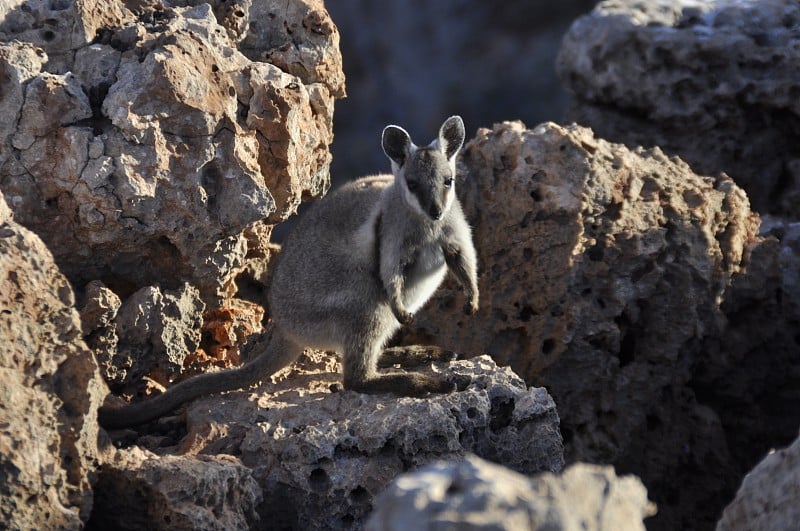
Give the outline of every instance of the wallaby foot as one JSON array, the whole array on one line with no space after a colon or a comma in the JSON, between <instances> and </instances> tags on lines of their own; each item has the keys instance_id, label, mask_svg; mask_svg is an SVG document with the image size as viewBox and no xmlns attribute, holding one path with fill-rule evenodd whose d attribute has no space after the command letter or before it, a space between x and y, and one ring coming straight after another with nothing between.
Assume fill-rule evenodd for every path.
<instances>
[{"instance_id":1,"label":"wallaby foot","mask_svg":"<svg viewBox=\"0 0 800 531\"><path fill-rule=\"evenodd\" d=\"M378 368L388 368L398 365L404 368L410 368L417 367L432 362L449 362L457 359L457 354L453 351L444 349L437 346L417 345L410 346L401 346L384 349L378 361Z\"/></svg>"},{"instance_id":2,"label":"wallaby foot","mask_svg":"<svg viewBox=\"0 0 800 531\"><path fill-rule=\"evenodd\" d=\"M394 373L376 374L359 381L345 381L344 385L346 389L369 394L390 393L402 396L420 396L430 393L450 393L456 389L456 385L451 381L422 373L411 372L409 373Z\"/></svg>"}]
</instances>

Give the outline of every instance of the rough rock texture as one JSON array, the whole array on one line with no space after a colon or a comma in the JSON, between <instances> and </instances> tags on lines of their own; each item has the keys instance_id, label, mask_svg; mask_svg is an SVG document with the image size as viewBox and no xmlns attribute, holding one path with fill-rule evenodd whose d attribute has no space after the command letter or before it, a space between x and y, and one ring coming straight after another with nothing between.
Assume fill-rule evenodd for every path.
<instances>
[{"instance_id":1,"label":"rough rock texture","mask_svg":"<svg viewBox=\"0 0 800 531\"><path fill-rule=\"evenodd\" d=\"M197 289L185 283L180 289L163 291L156 287L143 288L126 299L119 309L114 323L119 337L118 349L102 354L111 354L109 358L97 353L107 381L119 387L137 381L144 375L154 371L160 374L161 383L165 384L182 370L186 357L194 353L200 346L202 318L205 307L201 300Z\"/></svg>"},{"instance_id":2,"label":"rough rock texture","mask_svg":"<svg viewBox=\"0 0 800 531\"><path fill-rule=\"evenodd\" d=\"M791 446L771 453L752 470L744 479L735 499L725 510L717 526L717 531L769 531L796 528L800 519L800 452L800 437Z\"/></svg>"},{"instance_id":3,"label":"rough rock texture","mask_svg":"<svg viewBox=\"0 0 800 531\"><path fill-rule=\"evenodd\" d=\"M740 274L747 263L748 251L757 241L759 219L751 212L744 192L725 176L714 179L697 176L681 160L668 158L659 150L629 149L597 139L589 129L544 124L530 131L517 121L482 130L463 150L461 196L478 251L482 300L477 322L460 315L462 296L458 288L445 289L415 318L416 330L404 340L436 344L459 351L490 353L500 365L509 365L530 384L547 386L558 404L568 459L614 464L619 471L640 475L659 506L659 517L670 529L684 526L674 519L676 507L690 520L715 519L714 511L725 503L723 488L737 482L718 413L697 399L691 386L694 366L705 360L715 367L726 363L724 353L703 350L703 339L725 334L725 315L720 308L733 278ZM682 470L682 482L672 481Z\"/></svg>"},{"instance_id":4,"label":"rough rock texture","mask_svg":"<svg viewBox=\"0 0 800 531\"><path fill-rule=\"evenodd\" d=\"M712 354L695 365L690 385L700 400L714 409L722 422L736 475L736 483L726 486L726 503L732 499L741 478L772 448L786 446L796 439L800 418L800 312L797 305L800 300L798 277L800 270L800 222L788 223L768 218L760 229L765 238L751 246L748 269L734 279L722 305L727 321L724 332L717 337L707 337L702 349ZM676 478L677 484L684 478Z\"/></svg>"},{"instance_id":5,"label":"rough rock texture","mask_svg":"<svg viewBox=\"0 0 800 531\"><path fill-rule=\"evenodd\" d=\"M637 477L617 477L612 468L578 463L567 467L560 476L545 472L531 479L473 456L468 456L461 462L440 462L399 477L376 499L375 508L364 528L368 531L443 530L452 529L519 530L544 531L556 529L564 531L592 531L645 530L642 519L655 513L655 507L648 502L646 490Z\"/></svg>"},{"instance_id":6,"label":"rough rock texture","mask_svg":"<svg viewBox=\"0 0 800 531\"><path fill-rule=\"evenodd\" d=\"M713 0L701 3L691 0L663 0L655 3L636 0L610 0L599 4L591 14L576 20L564 39L558 62L560 77L576 101L566 118L592 127L599 136L631 145L659 146L667 152L680 155L698 172L712 175L724 170L746 190L755 209L763 213L777 213L800 217L800 81L796 74L800 60L800 4L793 0Z\"/></svg>"},{"instance_id":7,"label":"rough rock texture","mask_svg":"<svg viewBox=\"0 0 800 531\"><path fill-rule=\"evenodd\" d=\"M0 7L0 74L4 87L0 106L0 185L19 222L40 234L69 278L78 286L99 278L123 299L137 289L157 283L172 290L187 281L198 287L207 303L236 293L235 277L247 267L247 260L264 254L245 232L270 235L264 219L277 223L295 211L302 197L320 196L328 189L333 100L344 93L337 32L320 1L239 3L231 12L229 2L200 3L193 7L164 7L155 2L89 0L82 2L10 2ZM252 56L257 51L273 63L252 61L237 48L237 42ZM264 35L260 24L267 20L282 31ZM23 42L2 43L12 37Z\"/></svg>"},{"instance_id":8,"label":"rough rock texture","mask_svg":"<svg viewBox=\"0 0 800 531\"><path fill-rule=\"evenodd\" d=\"M74 296L69 283L59 270L41 239L12 220L11 212L0 193L0 500L0 529L80 529L88 517L92 504L91 483L96 465L98 429L96 419L97 408L106 391L91 352L81 338L80 318L74 308Z\"/></svg>"},{"instance_id":9,"label":"rough rock texture","mask_svg":"<svg viewBox=\"0 0 800 531\"><path fill-rule=\"evenodd\" d=\"M490 460L502 462L521 472L558 471L564 465L556 406L543 388L530 388L507 368L498 368L488 357L437 365L429 369L454 374L472 381L464 391L418 399L340 391L340 376L336 359L327 355L310 353L304 367L292 366L254 392L240 391L196 401L187 408L187 435L174 450L183 455L227 454L237 456L251 471L264 496L257 509L262 522L269 522L272 528L315 529L336 529L360 526L371 508L373 499L396 475L441 458L458 458L470 451ZM133 503L128 510L142 513Z\"/></svg>"},{"instance_id":10,"label":"rough rock texture","mask_svg":"<svg viewBox=\"0 0 800 531\"><path fill-rule=\"evenodd\" d=\"M261 492L250 471L234 457L228 455L210 456L159 456L137 447L112 452L112 456L102 466L96 488L95 508L86 529L100 531L111 529L138 531L144 529L196 530L239 530L257 528L258 516L255 509L261 499Z\"/></svg>"}]
</instances>

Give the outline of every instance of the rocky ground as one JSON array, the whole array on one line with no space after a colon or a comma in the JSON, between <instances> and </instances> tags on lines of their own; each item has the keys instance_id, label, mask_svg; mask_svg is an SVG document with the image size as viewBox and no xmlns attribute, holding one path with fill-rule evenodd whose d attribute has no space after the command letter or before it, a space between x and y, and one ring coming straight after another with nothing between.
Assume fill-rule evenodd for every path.
<instances>
[{"instance_id":1,"label":"rocky ground","mask_svg":"<svg viewBox=\"0 0 800 531\"><path fill-rule=\"evenodd\" d=\"M637 1L608 0L574 22L563 41L557 67L572 100L565 123L499 122L472 134L459 159L459 193L479 254L481 304L477 317L464 317L460 290L447 283L396 342L437 345L456 351L460 359L423 367L465 382L455 394L418 398L371 396L341 390L338 359L316 351L256 387L201 399L149 425L109 433L97 426L97 409L104 400L140 400L198 372L225 369L259 352L270 313L262 296L277 247L269 242L274 226L329 189L334 100L345 96L338 30L321 0L19 1L0 5L0 458L0 527L11 529L437 529L458 525L497 529L788 529L797 521L800 396L800 179L797 175L797 41L800 37L800 7L788 0Z\"/></svg>"}]
</instances>

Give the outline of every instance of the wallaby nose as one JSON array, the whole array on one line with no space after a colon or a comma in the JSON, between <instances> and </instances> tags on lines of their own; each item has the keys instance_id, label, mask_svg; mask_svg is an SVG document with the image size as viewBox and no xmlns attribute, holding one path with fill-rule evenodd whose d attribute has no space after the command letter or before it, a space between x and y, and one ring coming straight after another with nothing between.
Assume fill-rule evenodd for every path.
<instances>
[{"instance_id":1,"label":"wallaby nose","mask_svg":"<svg viewBox=\"0 0 800 531\"><path fill-rule=\"evenodd\" d=\"M442 210L441 209L437 207L433 207L430 212L430 215L432 219L437 221L441 219L443 214Z\"/></svg>"}]
</instances>

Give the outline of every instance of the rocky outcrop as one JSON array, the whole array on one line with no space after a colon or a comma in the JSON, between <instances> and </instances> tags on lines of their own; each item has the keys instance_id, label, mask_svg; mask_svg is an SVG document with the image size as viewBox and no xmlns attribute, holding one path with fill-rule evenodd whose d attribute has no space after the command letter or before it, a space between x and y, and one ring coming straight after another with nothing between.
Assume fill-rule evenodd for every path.
<instances>
[{"instance_id":1,"label":"rocky outcrop","mask_svg":"<svg viewBox=\"0 0 800 531\"><path fill-rule=\"evenodd\" d=\"M264 528L320 529L359 528L372 506L372 499L399 474L441 458L457 458L471 452L526 473L560 470L564 462L555 404L543 388L529 388L511 370L499 368L487 357L434 365L427 370L443 372L464 383L464 391L419 399L341 391L338 361L328 355L308 352L304 364L287 368L257 390L233 392L220 397L203 398L187 406L187 434L172 451L186 458L210 454L236 455L258 483L263 499L257 508ZM95 509L107 518L126 518L111 505L99 505ZM145 511L130 503L127 510L141 513ZM152 474L152 482L172 481ZM116 474L113 462L105 473Z\"/></svg>"},{"instance_id":2,"label":"rocky outcrop","mask_svg":"<svg viewBox=\"0 0 800 531\"><path fill-rule=\"evenodd\" d=\"M261 500L261 492L249 469L241 465L238 459L229 455L205 456L160 456L136 447L124 450L112 450L108 461L103 464L96 488L95 508L86 529L100 531L110 529L138 531L143 529L230 530L259 528L255 508Z\"/></svg>"},{"instance_id":3,"label":"rocky outcrop","mask_svg":"<svg viewBox=\"0 0 800 531\"><path fill-rule=\"evenodd\" d=\"M444 289L415 319L416 330L405 338L416 343L434 343L460 351L490 353L500 365L508 364L530 384L547 386L558 404L568 461L581 460L614 464L620 471L639 474L659 507L659 519L678 529L677 508L689 518L713 520L727 493L720 486L733 486L737 479L718 412L696 397L692 370L701 363L722 368L728 361L723 351L705 350L703 340L728 333L722 305L732 284L749 265L750 248L758 242L759 218L750 211L746 194L727 177L708 178L695 175L685 163L658 150L630 149L595 138L590 129L544 124L530 131L517 121L484 129L463 149L461 197L478 248L482 300L477 322L460 315L460 289ZM680 487L671 481L680 474Z\"/></svg>"},{"instance_id":4,"label":"rocky outcrop","mask_svg":"<svg viewBox=\"0 0 800 531\"><path fill-rule=\"evenodd\" d=\"M800 506L797 502L800 497L800 439L796 439L792 445L786 448L770 452L744 479L735 499L726 508L717 526L717 531L769 531L795 528L800 520Z\"/></svg>"},{"instance_id":5,"label":"rocky outcrop","mask_svg":"<svg viewBox=\"0 0 800 531\"><path fill-rule=\"evenodd\" d=\"M0 193L0 348L0 491L0 529L80 529L87 519L92 506L92 482L96 466L98 429L96 418L98 406L106 391L91 352L83 341L79 316L73 307L74 297L70 284L59 270L41 239L14 221L10 210Z\"/></svg>"},{"instance_id":6,"label":"rocky outcrop","mask_svg":"<svg viewBox=\"0 0 800 531\"><path fill-rule=\"evenodd\" d=\"M559 475L547 473L540 474L531 479L473 456L467 456L462 462L441 462L399 477L376 499L375 508L364 528L369 531L389 531L449 529L521 530L542 531L556 529L567 531L590 531L645 530L643 519L654 514L655 508L647 499L646 489L636 477L617 477L612 468L585 464L570 465Z\"/></svg>"},{"instance_id":7,"label":"rocky outcrop","mask_svg":"<svg viewBox=\"0 0 800 531\"><path fill-rule=\"evenodd\" d=\"M296 210L302 197L316 197L328 190L333 101L344 94L337 32L320 1L260 2L213 3L171 2L172 8L153 2L122 0L91 2L52 2L3 6L0 40L19 40L0 44L0 67L6 88L0 102L0 185L19 221L43 237L63 271L78 287L98 278L123 299L135 290L155 284L174 290L187 281L198 288L206 302L216 302L237 292L236 277L248 267L248 260L264 257L263 243L247 234L269 235L269 224L283 220ZM279 29L263 35L265 21Z\"/></svg>"},{"instance_id":8,"label":"rocky outcrop","mask_svg":"<svg viewBox=\"0 0 800 531\"><path fill-rule=\"evenodd\" d=\"M658 146L669 153L678 154L697 171L704 174L728 173L748 194L756 211L800 217L800 82L795 74L800 56L800 5L791 0L744 2L721 0L702 2L673 0L651 3L628 0L602 1L592 13L576 20L564 38L557 65L562 81L575 99L567 118L592 127L599 136L630 145Z\"/></svg>"},{"instance_id":9,"label":"rocky outcrop","mask_svg":"<svg viewBox=\"0 0 800 531\"><path fill-rule=\"evenodd\" d=\"M85 306L81 313L84 318L84 329L88 341L93 345L104 377L116 392L127 386L139 382L143 376L148 375L164 385L182 371L186 358L196 352L200 345L202 320L204 305L197 290L187 284L176 290L162 290L157 287L147 287L137 291L120 304L112 292L96 281L88 285Z\"/></svg>"}]
</instances>

